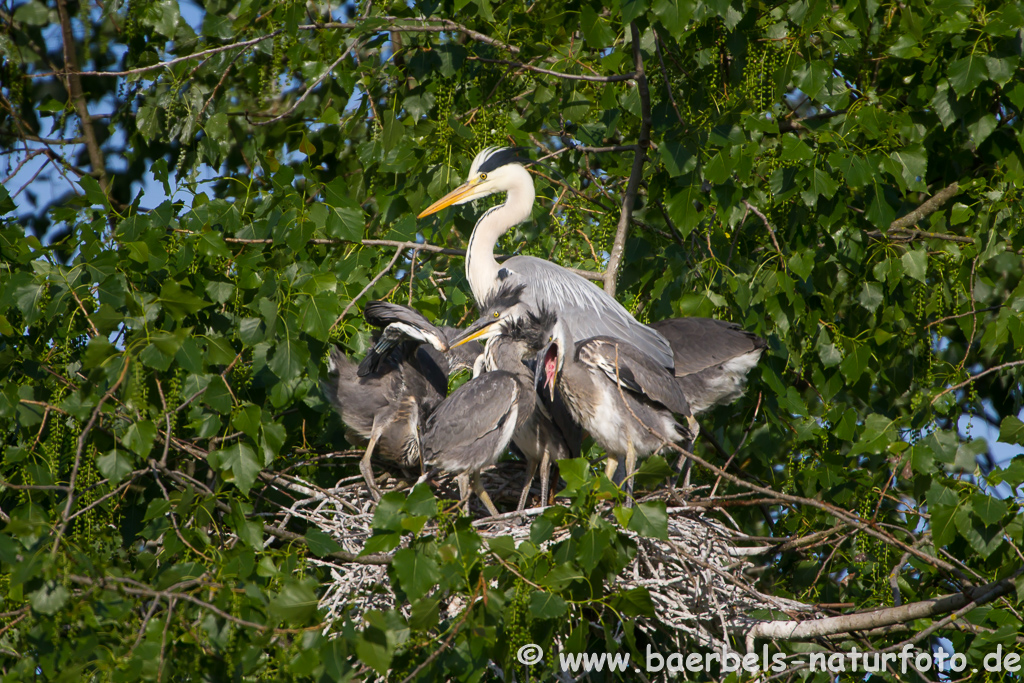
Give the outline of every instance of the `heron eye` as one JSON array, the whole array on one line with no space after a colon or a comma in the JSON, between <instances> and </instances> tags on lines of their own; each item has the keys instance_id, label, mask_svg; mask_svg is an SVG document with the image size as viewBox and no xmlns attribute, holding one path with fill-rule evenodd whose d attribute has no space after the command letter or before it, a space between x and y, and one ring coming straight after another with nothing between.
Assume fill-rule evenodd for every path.
<instances>
[{"instance_id":1,"label":"heron eye","mask_svg":"<svg viewBox=\"0 0 1024 683\"><path fill-rule=\"evenodd\" d=\"M480 177L479 175L481 181L485 181L487 178L487 174L485 173L480 173Z\"/></svg>"},{"instance_id":2,"label":"heron eye","mask_svg":"<svg viewBox=\"0 0 1024 683\"><path fill-rule=\"evenodd\" d=\"M499 312L494 312L493 316L495 317L493 318L498 318L499 316Z\"/></svg>"}]
</instances>

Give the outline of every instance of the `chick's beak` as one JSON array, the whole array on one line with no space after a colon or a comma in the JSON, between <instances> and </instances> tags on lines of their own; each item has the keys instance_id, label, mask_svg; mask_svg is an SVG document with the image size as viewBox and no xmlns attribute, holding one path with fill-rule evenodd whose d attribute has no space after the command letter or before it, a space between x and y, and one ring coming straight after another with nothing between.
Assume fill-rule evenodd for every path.
<instances>
[{"instance_id":1,"label":"chick's beak","mask_svg":"<svg viewBox=\"0 0 1024 683\"><path fill-rule=\"evenodd\" d=\"M489 320L479 320L466 329L464 333L458 337L449 344L449 348L454 348L473 340L480 339L488 339L496 335L500 330L500 320Z\"/></svg>"}]
</instances>

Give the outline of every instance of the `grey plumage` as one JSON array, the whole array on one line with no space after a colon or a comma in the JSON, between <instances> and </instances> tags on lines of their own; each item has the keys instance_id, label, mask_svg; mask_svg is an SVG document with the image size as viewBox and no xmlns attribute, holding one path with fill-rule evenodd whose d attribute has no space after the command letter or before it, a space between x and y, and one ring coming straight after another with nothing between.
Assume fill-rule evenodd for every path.
<instances>
[{"instance_id":1,"label":"grey plumage","mask_svg":"<svg viewBox=\"0 0 1024 683\"><path fill-rule=\"evenodd\" d=\"M607 452L606 475L612 476L620 459L624 458L627 478L634 472L636 459L657 452L668 443L693 438L690 428L677 422L673 414L689 417L690 411L686 398L674 376L658 362L627 342L609 337L595 337L574 343L567 326L560 318L551 329L551 342L538 356L537 378L550 393L556 386L571 414Z\"/></svg>"},{"instance_id":2,"label":"grey plumage","mask_svg":"<svg viewBox=\"0 0 1024 683\"><path fill-rule=\"evenodd\" d=\"M483 350L479 344L453 353L447 350L446 332L430 323L418 312L403 306L381 302L370 302L364 314L371 323L385 326L383 331L375 335L375 343L358 368L338 347L330 351L328 376L321 381L321 389L345 423L347 440L356 445L366 443L366 449L360 463L360 470L374 498L379 500L380 492L374 481L370 462L373 455L406 468L421 469L421 453L419 433L423 421L443 400L447 392L447 378L452 369L462 366L462 357Z\"/></svg>"},{"instance_id":3,"label":"grey plumage","mask_svg":"<svg viewBox=\"0 0 1024 683\"><path fill-rule=\"evenodd\" d=\"M695 416L717 405L731 403L743 393L748 373L757 363L766 345L763 339L733 323L707 318L673 318L650 324L670 342L674 358L674 372Z\"/></svg>"},{"instance_id":4,"label":"grey plumage","mask_svg":"<svg viewBox=\"0 0 1024 683\"><path fill-rule=\"evenodd\" d=\"M421 441L424 462L432 467L446 472L470 475L472 487L493 516L499 513L480 482L480 472L496 463L509 444L513 435L526 422L534 407L533 375L521 360L533 352L526 341L513 335L504 335L491 341L496 345L491 351L499 365L511 369L488 372L467 382L441 404L426 420Z\"/></svg>"},{"instance_id":5,"label":"grey plumage","mask_svg":"<svg viewBox=\"0 0 1024 683\"><path fill-rule=\"evenodd\" d=\"M465 183L443 197L418 215L424 217L451 205L460 204L499 192L507 192L506 202L484 212L475 226L468 245L465 268L470 286L480 309L497 287L503 284L523 284L522 301L534 312L544 307L557 311L573 331L575 341L603 334L628 341L666 367L672 367L672 351L667 341L656 331L638 322L611 296L591 282L571 271L549 261L531 256L514 256L499 265L493 255L497 239L515 225L529 218L535 199L533 180L516 151L505 148L489 148L480 152L473 160Z\"/></svg>"},{"instance_id":6,"label":"grey plumage","mask_svg":"<svg viewBox=\"0 0 1024 683\"><path fill-rule=\"evenodd\" d=\"M548 505L548 499L551 463L561 460L579 457L582 440L582 430L569 413L557 391L549 400L536 401L535 407L513 434L513 444L526 461L527 473L517 508L521 512L525 507L534 478L539 468L541 478L541 505ZM502 337L510 335L524 339L533 355L544 346L545 334L553 322L553 317L542 318L528 312L526 318L504 323L502 336L490 341L484 352L484 365L489 372L498 371L522 372L524 361L505 351L508 347ZM488 319L515 302L516 292L498 291L484 309L482 319ZM532 361L526 378L532 379L535 374Z\"/></svg>"}]
</instances>

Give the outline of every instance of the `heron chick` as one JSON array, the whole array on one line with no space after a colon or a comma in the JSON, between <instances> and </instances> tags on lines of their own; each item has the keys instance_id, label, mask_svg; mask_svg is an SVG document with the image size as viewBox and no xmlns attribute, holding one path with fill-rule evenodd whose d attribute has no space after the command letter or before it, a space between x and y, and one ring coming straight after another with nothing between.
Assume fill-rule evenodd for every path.
<instances>
[{"instance_id":1,"label":"heron chick","mask_svg":"<svg viewBox=\"0 0 1024 683\"><path fill-rule=\"evenodd\" d=\"M427 479L437 470L458 474L468 474L472 488L493 516L499 514L480 480L480 473L495 464L507 448L513 437L529 418L535 407L534 374L522 361L535 353L521 324L516 321L507 321L500 334L489 341L487 351L495 367L506 368L485 373L465 383L435 409L426 421L421 439L423 461L432 468L420 481Z\"/></svg>"},{"instance_id":2,"label":"heron chick","mask_svg":"<svg viewBox=\"0 0 1024 683\"><path fill-rule=\"evenodd\" d=\"M594 337L575 343L567 324L559 317L550 329L548 344L537 356L536 382L551 394L557 389L571 414L607 453L606 476L612 478L620 459L624 458L627 481L631 482L638 457L645 457L657 452L669 443L692 439L694 435L689 419L685 426L676 421L675 415L691 418L689 403L675 377L659 363L628 342L610 337Z\"/></svg>"},{"instance_id":3,"label":"heron chick","mask_svg":"<svg viewBox=\"0 0 1024 683\"><path fill-rule=\"evenodd\" d=\"M421 470L420 429L424 420L446 397L449 374L462 367L471 367L475 356L482 352L481 344L468 344L455 351L449 349L448 338L461 334L460 329L436 327L415 309L385 302L369 302L364 309L364 317L372 324L385 329L375 335L375 344L358 367L337 346L329 352L329 375L320 382L322 390L346 426L346 437L351 444L368 444L360 461L360 470L374 500L380 500L381 492L374 479L370 460L374 454L405 469Z\"/></svg>"},{"instance_id":4,"label":"heron chick","mask_svg":"<svg viewBox=\"0 0 1024 683\"><path fill-rule=\"evenodd\" d=\"M527 471L517 510L521 512L525 507L536 472L540 471L542 507L548 504L551 464L560 460L579 457L582 440L582 430L569 413L559 395L555 393L551 398L541 396L532 413L513 435L513 443L526 460ZM554 322L554 314L544 309L539 315L523 307L521 317L509 314L510 309L523 306L520 299L524 284L503 283L486 301L481 317L466 330L461 337L453 340L453 348L470 340L490 340L506 334L505 328L512 323L531 349L530 368L534 363L533 355L545 345L547 332ZM519 369L509 366L524 364L497 352L503 345L489 341L482 356L487 371L503 370L510 371Z\"/></svg>"}]
</instances>

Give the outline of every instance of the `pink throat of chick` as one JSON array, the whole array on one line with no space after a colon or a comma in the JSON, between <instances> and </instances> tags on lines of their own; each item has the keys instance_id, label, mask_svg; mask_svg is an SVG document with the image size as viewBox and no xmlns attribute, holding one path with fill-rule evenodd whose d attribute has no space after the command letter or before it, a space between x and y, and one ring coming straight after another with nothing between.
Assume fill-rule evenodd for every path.
<instances>
[{"instance_id":1,"label":"pink throat of chick","mask_svg":"<svg viewBox=\"0 0 1024 683\"><path fill-rule=\"evenodd\" d=\"M557 361L557 344L551 344L545 354L544 360L545 382L545 388L550 388L553 383L556 371Z\"/></svg>"}]
</instances>

